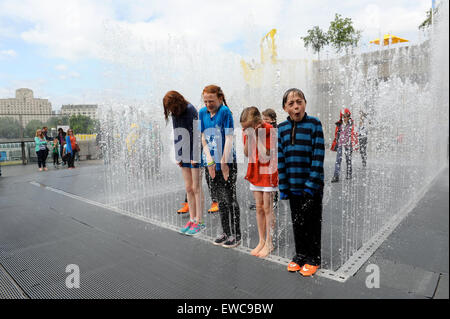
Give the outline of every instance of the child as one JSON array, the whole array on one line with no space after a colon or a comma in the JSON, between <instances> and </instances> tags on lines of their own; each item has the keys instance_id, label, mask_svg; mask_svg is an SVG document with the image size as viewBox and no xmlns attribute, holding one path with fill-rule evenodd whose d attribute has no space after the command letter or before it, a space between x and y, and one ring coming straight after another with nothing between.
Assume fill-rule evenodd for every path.
<instances>
[{"instance_id":1,"label":"child","mask_svg":"<svg viewBox=\"0 0 450 319\"><path fill-rule=\"evenodd\" d=\"M60 165L59 160L59 145L58 140L56 137L53 142L53 147L52 151L53 157L53 166Z\"/></svg>"},{"instance_id":2,"label":"child","mask_svg":"<svg viewBox=\"0 0 450 319\"><path fill-rule=\"evenodd\" d=\"M287 120L278 125L278 164L280 199L289 199L293 228L296 254L286 269L291 272L299 271L304 276L311 276L316 272L321 263L321 237L322 203L324 179L323 166L325 152L322 126L320 120L306 114L306 99L304 94L301 90L294 88L285 92L282 103L283 108L289 115Z\"/></svg>"},{"instance_id":3,"label":"child","mask_svg":"<svg viewBox=\"0 0 450 319\"><path fill-rule=\"evenodd\" d=\"M277 115L275 111L273 109L269 108L262 112L263 120L264 121L269 124L273 126L275 128L277 128ZM276 208L278 201L278 191L274 192L274 199L273 208Z\"/></svg>"},{"instance_id":4,"label":"child","mask_svg":"<svg viewBox=\"0 0 450 319\"><path fill-rule=\"evenodd\" d=\"M168 91L163 99L164 112L166 121L168 121L169 114L172 118L174 133L174 141L176 153L176 159L178 164L182 169L182 174L184 179L189 207L190 219L180 231L181 233L192 236L197 235L206 227L202 219L203 201L201 182L201 171L199 163L195 162L196 158L195 154L198 150L198 161L200 160L200 148L196 149L194 141L197 137L194 133L194 126L198 119L198 113L194 106L187 101L181 94L176 91ZM200 146L199 135L197 145Z\"/></svg>"},{"instance_id":5,"label":"child","mask_svg":"<svg viewBox=\"0 0 450 319\"><path fill-rule=\"evenodd\" d=\"M342 154L344 152L346 157L347 171L346 179L352 179L352 154L353 148L357 143L357 139L354 130L354 126L353 121L351 118L351 113L349 109L345 107L344 112L340 111L340 119L336 122L335 137L330 150L337 152L336 156L335 169L333 177L331 181L333 183L339 181L340 169L341 168Z\"/></svg>"},{"instance_id":6,"label":"child","mask_svg":"<svg viewBox=\"0 0 450 319\"><path fill-rule=\"evenodd\" d=\"M226 248L231 248L239 246L241 240L240 221L240 211L236 194L237 164L235 151L233 145L233 136L234 124L232 114L226 103L224 94L221 88L215 85L209 85L204 88L202 95L205 105L199 112L199 117L201 125L201 134L203 150L203 162L207 164L206 175L206 179L210 178L211 188L213 192L217 195L219 210L223 232L213 243L215 245L220 245Z\"/></svg>"},{"instance_id":7,"label":"child","mask_svg":"<svg viewBox=\"0 0 450 319\"><path fill-rule=\"evenodd\" d=\"M250 185L250 189L253 193L256 204L257 222L259 237L259 244L251 251L251 255L263 258L269 255L273 248L272 240L273 220L274 216L273 211L273 194L277 189L278 183L277 160L273 157L276 153L276 140L271 138L271 130L273 126L263 121L260 112L256 107L252 106L244 109L240 118L240 122L244 132L244 155L249 158L248 169L245 179L249 181ZM258 134L264 134L262 141ZM271 155L272 157L266 158Z\"/></svg>"}]
</instances>

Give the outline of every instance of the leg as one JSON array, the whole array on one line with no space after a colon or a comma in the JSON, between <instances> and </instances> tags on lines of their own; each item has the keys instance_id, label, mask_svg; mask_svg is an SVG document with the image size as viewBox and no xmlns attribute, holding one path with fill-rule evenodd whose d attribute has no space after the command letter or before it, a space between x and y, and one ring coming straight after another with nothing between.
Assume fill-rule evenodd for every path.
<instances>
[{"instance_id":1,"label":"leg","mask_svg":"<svg viewBox=\"0 0 450 319\"><path fill-rule=\"evenodd\" d=\"M305 212L303 211L303 207L304 201L302 197L291 194L289 200L290 204L291 214L293 229L295 248L295 256L291 259L300 266L304 265L306 261L306 256L307 252L305 248L306 239L305 234L305 228L304 224Z\"/></svg>"},{"instance_id":2,"label":"leg","mask_svg":"<svg viewBox=\"0 0 450 319\"><path fill-rule=\"evenodd\" d=\"M227 185L227 189L229 193L228 199L231 204L231 218L232 234L236 237L236 241L241 239L240 220L240 208L237 199L236 189L237 173L238 175L237 168L237 164L235 163L230 164L230 171L228 181L226 181Z\"/></svg>"},{"instance_id":3,"label":"leg","mask_svg":"<svg viewBox=\"0 0 450 319\"><path fill-rule=\"evenodd\" d=\"M272 229L273 221L273 192L264 192L263 197L264 207L263 205L265 216L265 228L266 232L265 237L265 245L258 255L259 257L263 258L267 256L272 252L273 248L273 244L272 240L273 234L273 227Z\"/></svg>"},{"instance_id":4,"label":"leg","mask_svg":"<svg viewBox=\"0 0 450 319\"><path fill-rule=\"evenodd\" d=\"M191 173L195 200L196 216L198 224L203 222L203 216L204 198L202 188L202 172L201 168L192 168L190 169Z\"/></svg>"},{"instance_id":5,"label":"leg","mask_svg":"<svg viewBox=\"0 0 450 319\"><path fill-rule=\"evenodd\" d=\"M43 151L39 150L41 151L37 151L36 153L38 161L38 167L41 168L42 166L42 157L41 152Z\"/></svg>"},{"instance_id":6,"label":"leg","mask_svg":"<svg viewBox=\"0 0 450 319\"><path fill-rule=\"evenodd\" d=\"M182 173L185 185L185 186L187 197L189 208L189 212L191 220L195 220L196 218L196 209L195 196L193 186L192 176L191 172L191 168L187 167L182 167Z\"/></svg>"},{"instance_id":7,"label":"leg","mask_svg":"<svg viewBox=\"0 0 450 319\"><path fill-rule=\"evenodd\" d=\"M362 160L363 167L366 167L367 163L367 138L364 138L360 139L360 152Z\"/></svg>"},{"instance_id":8,"label":"leg","mask_svg":"<svg viewBox=\"0 0 450 319\"><path fill-rule=\"evenodd\" d=\"M264 210L263 203L263 192L255 191L253 191L253 193L256 205L256 215L257 223L259 238L259 242L255 249L251 250L251 255L256 256L257 256L261 249L264 247L265 243L265 238L266 226Z\"/></svg>"},{"instance_id":9,"label":"leg","mask_svg":"<svg viewBox=\"0 0 450 319\"><path fill-rule=\"evenodd\" d=\"M347 168L347 173L346 177L347 179L351 179L352 175L352 148L350 147L346 147L344 151L345 153Z\"/></svg>"},{"instance_id":10,"label":"leg","mask_svg":"<svg viewBox=\"0 0 450 319\"><path fill-rule=\"evenodd\" d=\"M342 147L337 147L337 151L335 165L334 178L338 180L339 178L341 166L342 156Z\"/></svg>"},{"instance_id":11,"label":"leg","mask_svg":"<svg viewBox=\"0 0 450 319\"><path fill-rule=\"evenodd\" d=\"M308 212L306 212L305 225L305 234L308 239L308 246L304 248L306 248L306 258L305 262L313 266L321 266L321 236L322 214L322 191L314 196L313 202Z\"/></svg>"}]
</instances>

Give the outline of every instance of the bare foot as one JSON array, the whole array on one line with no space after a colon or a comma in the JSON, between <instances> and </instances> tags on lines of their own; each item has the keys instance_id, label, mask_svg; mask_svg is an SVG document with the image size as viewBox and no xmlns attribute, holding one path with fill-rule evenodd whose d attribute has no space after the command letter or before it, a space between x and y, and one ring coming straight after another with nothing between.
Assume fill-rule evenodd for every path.
<instances>
[{"instance_id":1,"label":"bare foot","mask_svg":"<svg viewBox=\"0 0 450 319\"><path fill-rule=\"evenodd\" d=\"M266 244L260 251L257 256L261 258L264 258L268 256L273 250L273 246L270 244Z\"/></svg>"},{"instance_id":2,"label":"bare foot","mask_svg":"<svg viewBox=\"0 0 450 319\"><path fill-rule=\"evenodd\" d=\"M265 245L265 244L264 240L263 242L259 242L259 244L249 253L254 256L258 256L258 254Z\"/></svg>"}]
</instances>

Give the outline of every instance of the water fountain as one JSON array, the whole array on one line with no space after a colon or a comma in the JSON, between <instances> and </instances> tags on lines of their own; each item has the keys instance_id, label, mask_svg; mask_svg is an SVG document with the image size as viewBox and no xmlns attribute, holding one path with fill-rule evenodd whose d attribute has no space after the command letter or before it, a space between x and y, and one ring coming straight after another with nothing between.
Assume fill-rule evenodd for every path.
<instances>
[{"instance_id":1,"label":"water fountain","mask_svg":"<svg viewBox=\"0 0 450 319\"><path fill-rule=\"evenodd\" d=\"M236 128L241 110L246 106L255 105L262 109L269 107L276 109L282 121L285 117L281 107L282 92L291 87L299 87L305 91L308 101L307 112L321 119L328 150L334 137L335 123L343 106L351 109L356 126L361 111L367 114L369 122L368 159L367 169L362 167L359 152L353 152L354 179L334 184L330 183L334 167L335 153L327 151L325 162L325 180L322 237L322 274L343 280L354 273L392 231L426 191L433 180L448 163L448 100L448 2L443 2L429 37L421 43L320 61L290 60L264 64L260 70L258 86L244 81L238 57L233 55L219 56L187 42L182 38L170 37L166 40L153 41L131 38L124 29L111 29L105 43L111 53L108 58L115 62L108 75L114 92L137 96L136 100L123 99L107 100L101 109L102 136L104 144L106 205L176 231L183 226L187 217L175 214L184 198L183 178L174 162L174 155L171 123L166 124L163 119L162 98L166 91L174 89L179 91L199 109L202 105L200 95L202 88L211 83L219 84L223 89L233 112ZM251 196L247 183L243 178L246 168L243 157L240 129L236 129L236 140L239 164L238 195L241 211L242 244L239 249L247 252L257 244L256 213L247 209ZM276 210L275 249L270 259L284 263L289 261L293 253L293 240L288 203L281 201ZM207 228L200 238L210 241L220 230L219 216L205 213ZM126 54L123 47L140 48ZM206 207L210 202L205 183Z\"/></svg>"}]
</instances>

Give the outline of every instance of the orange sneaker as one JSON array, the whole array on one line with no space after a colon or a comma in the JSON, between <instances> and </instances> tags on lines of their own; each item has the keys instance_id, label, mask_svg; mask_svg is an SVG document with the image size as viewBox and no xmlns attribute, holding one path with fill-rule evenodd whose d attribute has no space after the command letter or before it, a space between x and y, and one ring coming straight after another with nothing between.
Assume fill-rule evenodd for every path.
<instances>
[{"instance_id":1,"label":"orange sneaker","mask_svg":"<svg viewBox=\"0 0 450 319\"><path fill-rule=\"evenodd\" d=\"M212 202L211 208L208 211L208 213L214 213L219 211L219 207L218 202Z\"/></svg>"},{"instance_id":2,"label":"orange sneaker","mask_svg":"<svg viewBox=\"0 0 450 319\"><path fill-rule=\"evenodd\" d=\"M311 276L315 274L319 267L320 266L314 266L307 264L306 264L300 269L300 273L304 276L306 277Z\"/></svg>"},{"instance_id":3,"label":"orange sneaker","mask_svg":"<svg viewBox=\"0 0 450 319\"><path fill-rule=\"evenodd\" d=\"M287 269L290 272L296 272L300 270L301 269L300 265L299 265L296 263L292 261L288 264Z\"/></svg>"},{"instance_id":4,"label":"orange sneaker","mask_svg":"<svg viewBox=\"0 0 450 319\"><path fill-rule=\"evenodd\" d=\"M184 202L186 203L183 203L183 207L176 212L179 214L184 214L189 212L189 207L188 203Z\"/></svg>"}]
</instances>

